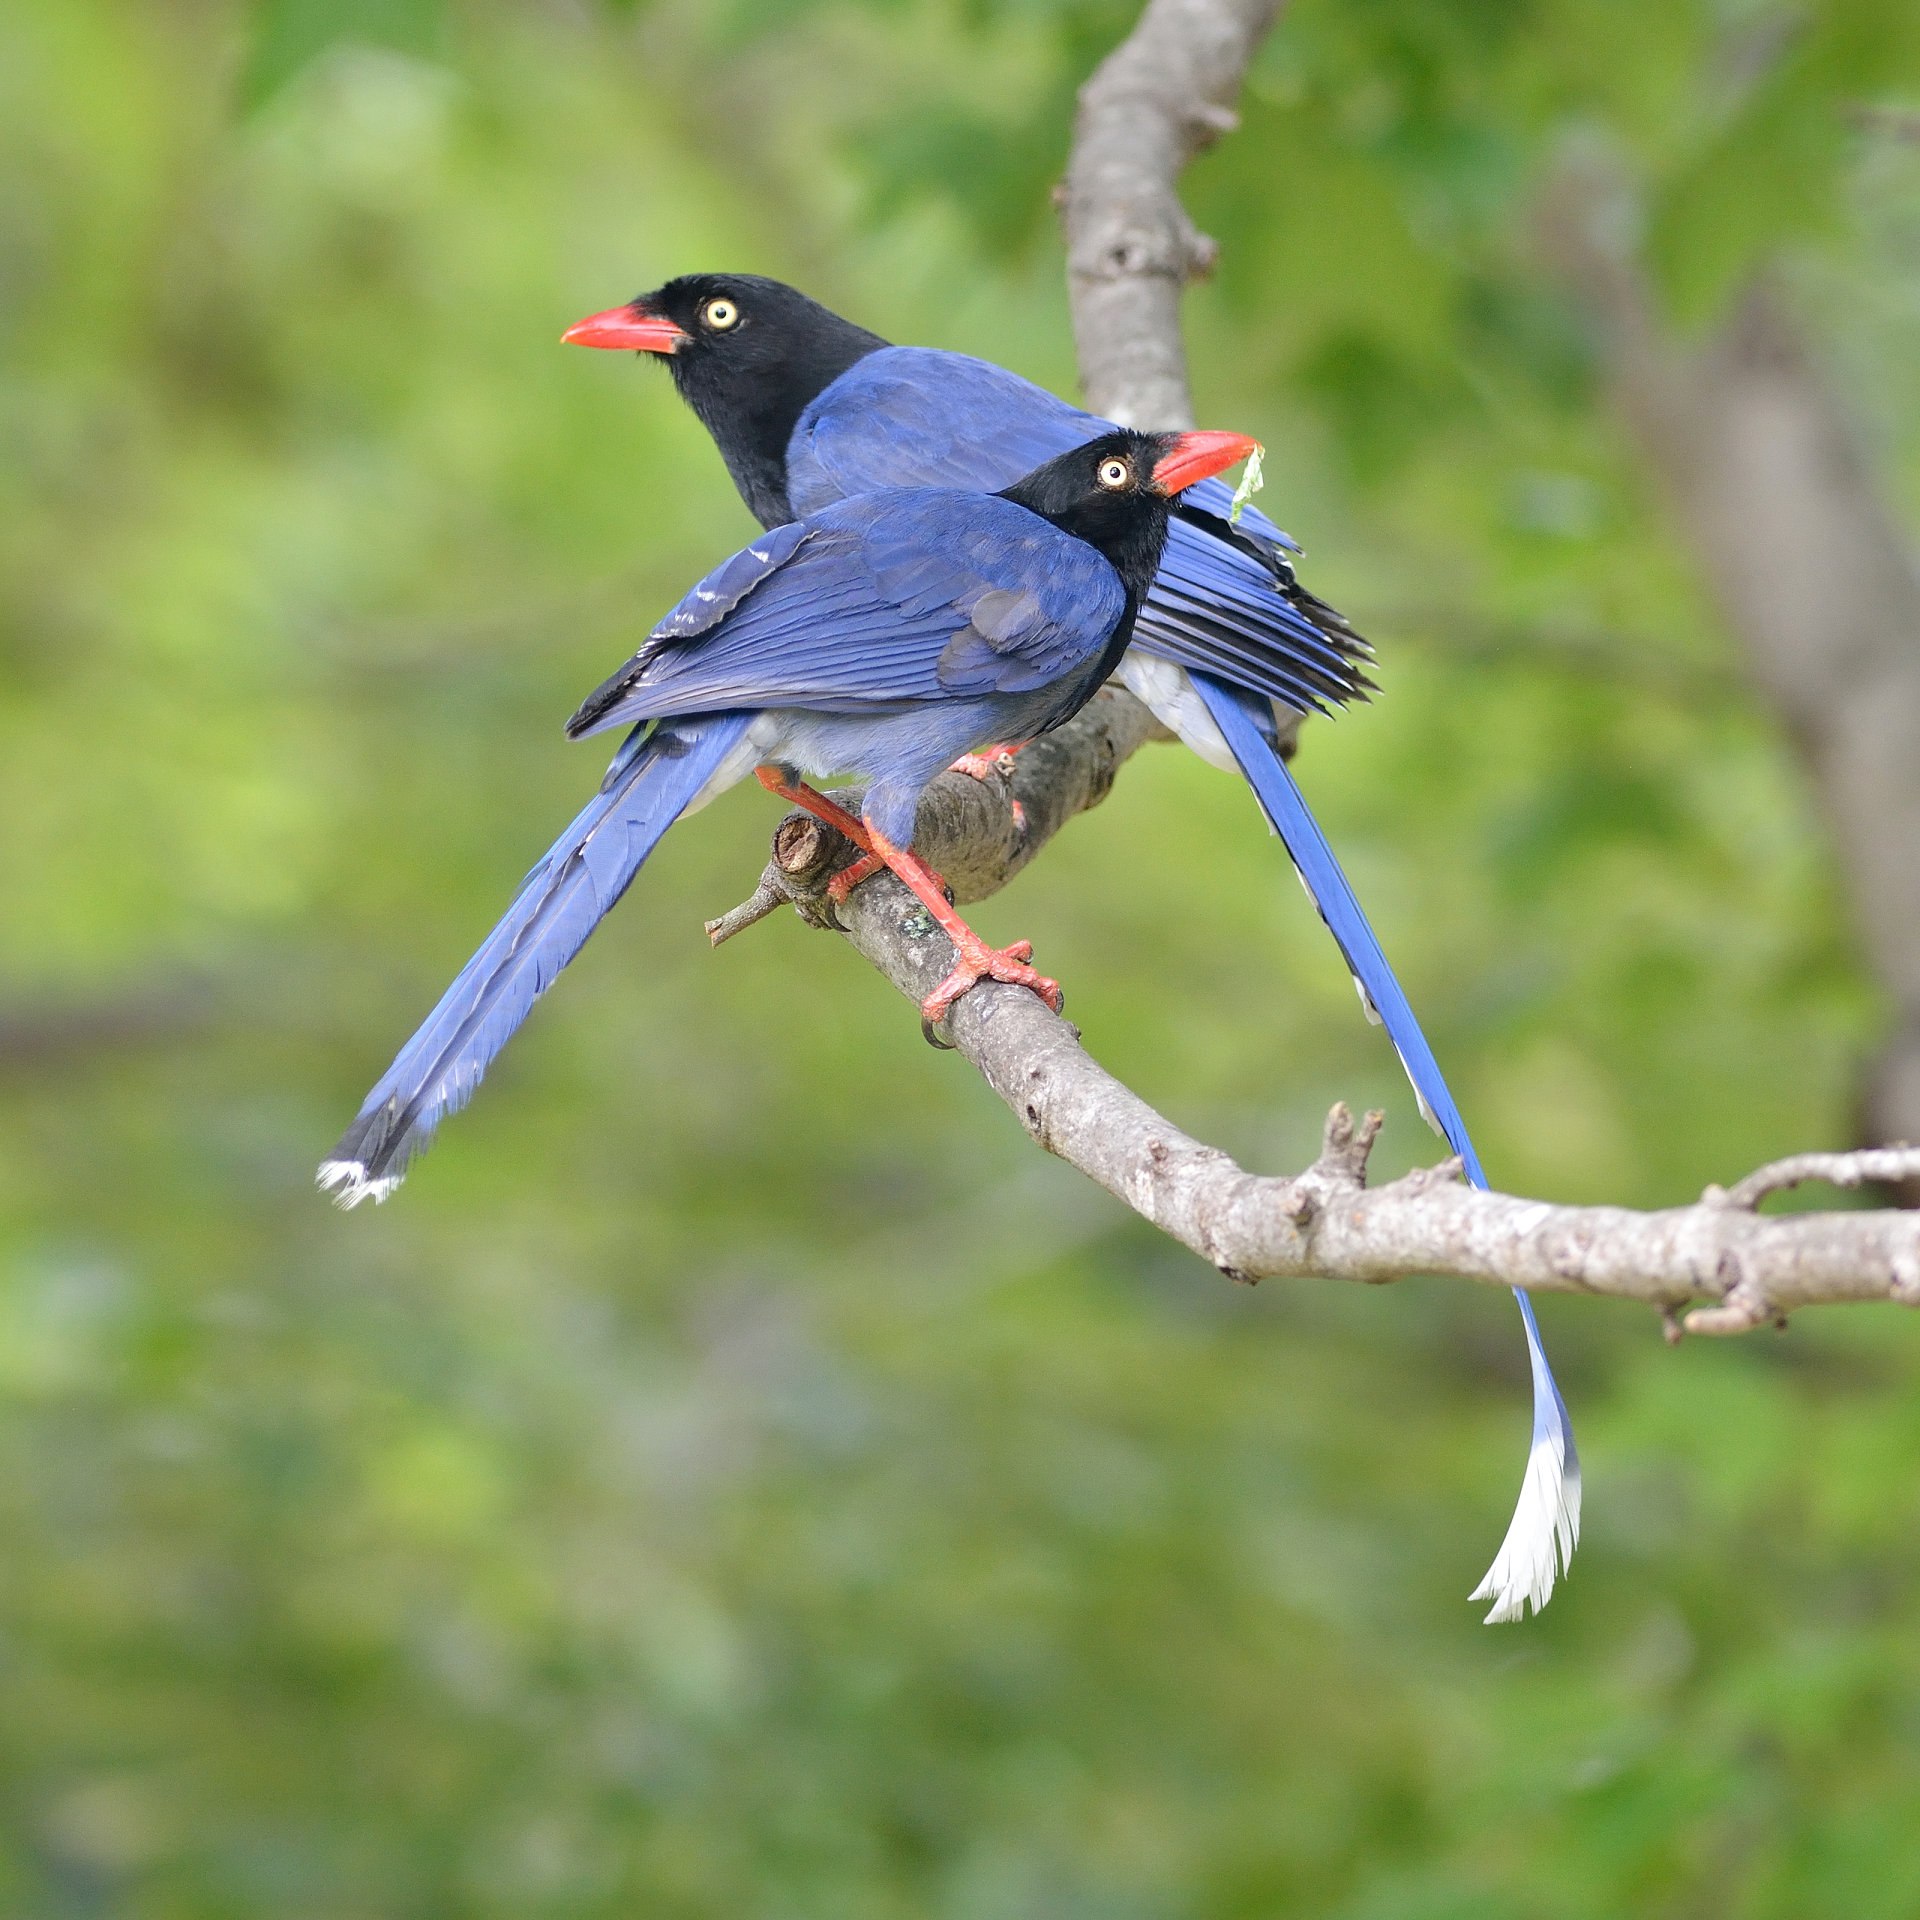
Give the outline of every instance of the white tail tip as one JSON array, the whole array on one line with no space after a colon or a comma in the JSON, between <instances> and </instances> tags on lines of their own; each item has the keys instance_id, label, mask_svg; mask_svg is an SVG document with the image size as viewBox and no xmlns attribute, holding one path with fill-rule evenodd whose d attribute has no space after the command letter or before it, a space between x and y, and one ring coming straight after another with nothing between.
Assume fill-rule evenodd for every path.
<instances>
[{"instance_id":1,"label":"white tail tip","mask_svg":"<svg viewBox=\"0 0 1920 1920\"><path fill-rule=\"evenodd\" d=\"M1495 1625L1523 1619L1529 1607L1537 1615L1544 1607L1560 1574L1567 1570L1578 1541L1581 1505L1581 1480L1577 1454L1570 1463L1560 1435L1550 1431L1535 1437L1519 1499L1506 1536L1487 1574L1469 1598L1494 1602L1484 1621Z\"/></svg>"},{"instance_id":2,"label":"white tail tip","mask_svg":"<svg viewBox=\"0 0 1920 1920\"><path fill-rule=\"evenodd\" d=\"M370 1199L376 1204L382 1203L400 1182L400 1175L390 1175L375 1179L368 1178L362 1162L333 1160L323 1163L316 1174L316 1184L322 1192L330 1194L336 1205L347 1211Z\"/></svg>"}]
</instances>

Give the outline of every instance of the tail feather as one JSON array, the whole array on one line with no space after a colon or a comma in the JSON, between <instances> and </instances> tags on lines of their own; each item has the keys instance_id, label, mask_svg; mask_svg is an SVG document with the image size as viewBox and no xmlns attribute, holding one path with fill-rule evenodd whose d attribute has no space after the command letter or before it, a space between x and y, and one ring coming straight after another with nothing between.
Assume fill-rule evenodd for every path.
<instances>
[{"instance_id":1,"label":"tail feather","mask_svg":"<svg viewBox=\"0 0 1920 1920\"><path fill-rule=\"evenodd\" d=\"M1424 1034L1338 862L1269 735L1271 716L1265 702L1197 673L1192 679L1284 844L1319 912L1339 945L1368 1011L1386 1027L1414 1089L1423 1115L1457 1153L1472 1185L1488 1185L1466 1127ZM1528 1468L1508 1532L1488 1574L1470 1598L1492 1602L1488 1623L1511 1621L1543 1607L1560 1572L1566 1570L1579 1536L1581 1472L1567 1413L1549 1367L1531 1303L1518 1289L1533 1383L1533 1432Z\"/></svg>"},{"instance_id":2,"label":"tail feather","mask_svg":"<svg viewBox=\"0 0 1920 1920\"><path fill-rule=\"evenodd\" d=\"M627 737L596 794L526 878L509 909L394 1061L318 1174L318 1185L348 1209L367 1199L382 1201L399 1183L411 1158L428 1144L441 1118L467 1104L490 1063L628 885L674 820L692 803L747 729L751 715L736 713L674 721Z\"/></svg>"},{"instance_id":3,"label":"tail feather","mask_svg":"<svg viewBox=\"0 0 1920 1920\"><path fill-rule=\"evenodd\" d=\"M1189 670L1215 674L1303 710L1326 711L1366 697L1373 684L1365 669L1371 657L1367 642L1331 609L1301 590L1280 552L1257 558L1252 542L1218 516L1193 510L1184 499L1173 516L1153 589L1136 616L1135 643Z\"/></svg>"}]
</instances>

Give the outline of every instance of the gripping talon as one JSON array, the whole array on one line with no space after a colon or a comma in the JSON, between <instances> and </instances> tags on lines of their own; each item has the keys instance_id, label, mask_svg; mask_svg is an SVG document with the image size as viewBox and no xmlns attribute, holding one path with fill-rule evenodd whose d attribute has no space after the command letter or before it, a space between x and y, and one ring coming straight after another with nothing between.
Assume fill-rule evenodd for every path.
<instances>
[{"instance_id":1,"label":"gripping talon","mask_svg":"<svg viewBox=\"0 0 1920 1920\"><path fill-rule=\"evenodd\" d=\"M1032 951L1031 942L1019 941L1004 949L994 949L968 930L968 938L955 941L959 950L954 968L922 1003L923 1022L936 1023L945 1018L955 1002L983 978L1025 987L1036 993L1057 1014L1065 1002L1058 982L1041 974L1028 964Z\"/></svg>"},{"instance_id":2,"label":"gripping talon","mask_svg":"<svg viewBox=\"0 0 1920 1920\"><path fill-rule=\"evenodd\" d=\"M983 781L994 779L1006 781L1012 778L1016 770L1016 757L1028 741L994 743L978 751L964 754L950 764L949 770Z\"/></svg>"},{"instance_id":3,"label":"gripping talon","mask_svg":"<svg viewBox=\"0 0 1920 1920\"><path fill-rule=\"evenodd\" d=\"M955 946L956 957L953 969L922 1003L923 1022L936 1026L956 1001L982 978L1027 987L1057 1013L1064 1000L1058 983L1027 965L1032 953L1031 942L1019 941L1003 950L992 948L956 913L944 882L906 849L892 844L878 828L868 823L873 849L908 887Z\"/></svg>"},{"instance_id":4,"label":"gripping talon","mask_svg":"<svg viewBox=\"0 0 1920 1920\"><path fill-rule=\"evenodd\" d=\"M876 873L886 870L886 862L877 854L868 852L830 876L826 889L829 899L836 904L843 903L853 890Z\"/></svg>"},{"instance_id":5,"label":"gripping talon","mask_svg":"<svg viewBox=\"0 0 1920 1920\"><path fill-rule=\"evenodd\" d=\"M990 745L979 752L965 754L952 762L948 770L985 782L995 779L1009 789L1017 770L1017 755L1029 742L1022 741ZM1024 807L1009 791L1007 797L1016 830L1023 838L1027 830Z\"/></svg>"}]
</instances>

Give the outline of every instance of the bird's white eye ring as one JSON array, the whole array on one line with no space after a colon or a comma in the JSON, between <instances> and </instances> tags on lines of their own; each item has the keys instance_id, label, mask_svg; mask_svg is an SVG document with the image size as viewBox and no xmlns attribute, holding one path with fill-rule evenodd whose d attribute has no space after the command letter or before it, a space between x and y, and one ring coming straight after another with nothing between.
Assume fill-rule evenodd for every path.
<instances>
[{"instance_id":1,"label":"bird's white eye ring","mask_svg":"<svg viewBox=\"0 0 1920 1920\"><path fill-rule=\"evenodd\" d=\"M701 317L707 327L715 331L725 331L730 329L738 322L739 314L736 304L722 296L708 301L702 309Z\"/></svg>"},{"instance_id":2,"label":"bird's white eye ring","mask_svg":"<svg viewBox=\"0 0 1920 1920\"><path fill-rule=\"evenodd\" d=\"M1100 463L1097 472L1097 479L1102 486L1112 490L1125 486L1130 478L1130 468L1126 462L1117 458L1110 458Z\"/></svg>"}]
</instances>

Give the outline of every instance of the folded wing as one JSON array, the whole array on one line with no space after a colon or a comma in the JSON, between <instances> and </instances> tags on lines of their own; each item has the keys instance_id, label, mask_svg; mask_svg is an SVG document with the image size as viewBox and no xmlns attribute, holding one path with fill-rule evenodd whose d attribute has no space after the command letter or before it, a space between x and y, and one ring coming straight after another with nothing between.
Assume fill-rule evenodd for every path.
<instances>
[{"instance_id":1,"label":"folded wing","mask_svg":"<svg viewBox=\"0 0 1920 1920\"><path fill-rule=\"evenodd\" d=\"M762 544L768 556L742 569L732 560L696 588L630 661L585 703L568 730L577 735L657 715L732 707L799 708L826 713L884 712L916 702L1025 691L1065 677L1097 656L1124 612L1125 592L1116 572L1097 551L1009 500L906 487L844 501L814 516L798 539L786 528Z\"/></svg>"}]
</instances>

